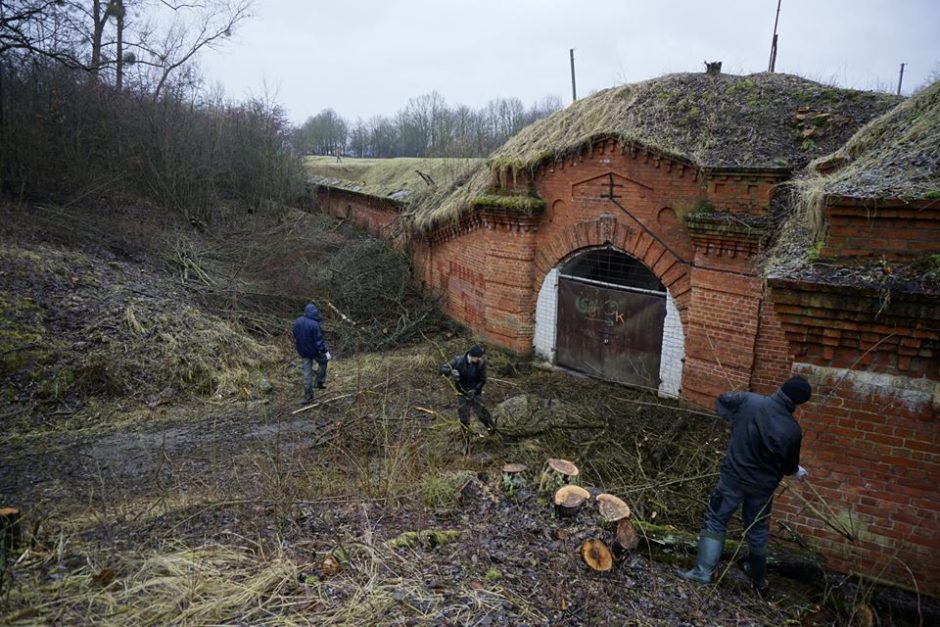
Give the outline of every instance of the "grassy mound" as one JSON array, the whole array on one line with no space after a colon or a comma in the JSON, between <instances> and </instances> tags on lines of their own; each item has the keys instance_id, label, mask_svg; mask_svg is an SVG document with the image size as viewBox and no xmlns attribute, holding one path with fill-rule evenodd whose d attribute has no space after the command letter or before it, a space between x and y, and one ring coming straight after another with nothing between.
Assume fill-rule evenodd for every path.
<instances>
[{"instance_id":1,"label":"grassy mound","mask_svg":"<svg viewBox=\"0 0 940 627\"><path fill-rule=\"evenodd\" d=\"M491 155L487 165L479 165L448 188L417 198L403 219L406 230L418 234L459 220L491 186L496 171L528 171L546 161L559 159L580 152L600 138L617 138L623 147L638 145L707 169L766 169L791 171L802 167L813 158L839 148L861 125L893 108L902 99L888 94L834 88L792 75L763 73L745 76L693 74L674 74L603 90L523 129Z\"/></svg>"}]
</instances>

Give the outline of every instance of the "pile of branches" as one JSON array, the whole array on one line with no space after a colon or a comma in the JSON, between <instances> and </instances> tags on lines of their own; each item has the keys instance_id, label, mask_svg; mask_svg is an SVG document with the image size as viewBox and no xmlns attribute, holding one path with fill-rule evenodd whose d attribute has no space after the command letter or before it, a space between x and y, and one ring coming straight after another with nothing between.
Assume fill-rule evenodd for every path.
<instances>
[{"instance_id":1,"label":"pile of branches","mask_svg":"<svg viewBox=\"0 0 940 627\"><path fill-rule=\"evenodd\" d=\"M435 299L423 293L414 280L412 264L407 253L351 225L326 216L293 210L275 218L263 215L243 218L228 228L197 240L191 236L166 248L173 250L170 260L182 279L216 305L236 314L248 327L275 334L288 332L293 318L301 314L305 303L313 301L320 310L328 344L338 354L385 350L419 341L423 334L447 325Z\"/></svg>"}]
</instances>

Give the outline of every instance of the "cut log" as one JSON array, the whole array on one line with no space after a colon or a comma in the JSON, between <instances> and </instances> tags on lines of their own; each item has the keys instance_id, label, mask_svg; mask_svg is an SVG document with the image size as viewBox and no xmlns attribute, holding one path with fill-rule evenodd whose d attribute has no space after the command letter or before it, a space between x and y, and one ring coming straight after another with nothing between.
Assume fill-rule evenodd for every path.
<instances>
[{"instance_id":1,"label":"cut log","mask_svg":"<svg viewBox=\"0 0 940 627\"><path fill-rule=\"evenodd\" d=\"M613 563L613 556L610 550L602 540L595 538L584 541L581 546L581 551L582 557L587 565L593 570L602 572L611 570Z\"/></svg>"},{"instance_id":2,"label":"cut log","mask_svg":"<svg viewBox=\"0 0 940 627\"><path fill-rule=\"evenodd\" d=\"M337 575L341 570L341 564L338 558L331 553L324 558L320 564L320 572L323 577L331 577Z\"/></svg>"},{"instance_id":3,"label":"cut log","mask_svg":"<svg viewBox=\"0 0 940 627\"><path fill-rule=\"evenodd\" d=\"M548 466L554 471L563 475L572 477L579 475L579 470L575 464L567 460L556 458L550 458L547 462Z\"/></svg>"},{"instance_id":4,"label":"cut log","mask_svg":"<svg viewBox=\"0 0 940 627\"><path fill-rule=\"evenodd\" d=\"M547 460L545 468L542 471L539 480L539 492L551 494L561 486L571 483L571 479L580 473L576 465L567 460L551 458Z\"/></svg>"},{"instance_id":5,"label":"cut log","mask_svg":"<svg viewBox=\"0 0 940 627\"><path fill-rule=\"evenodd\" d=\"M627 504L619 498L610 494L604 493L597 496L598 508L601 515L607 522L613 522L630 517L631 511Z\"/></svg>"},{"instance_id":6,"label":"cut log","mask_svg":"<svg viewBox=\"0 0 940 627\"><path fill-rule=\"evenodd\" d=\"M618 523L614 538L614 545L624 550L631 550L637 547L639 543L639 538L633 525L627 518L621 518Z\"/></svg>"},{"instance_id":7,"label":"cut log","mask_svg":"<svg viewBox=\"0 0 940 627\"><path fill-rule=\"evenodd\" d=\"M558 489L554 496L554 502L556 509L556 513L561 517L571 517L575 516L583 504L590 499L590 493L582 487L573 485L567 485Z\"/></svg>"}]
</instances>

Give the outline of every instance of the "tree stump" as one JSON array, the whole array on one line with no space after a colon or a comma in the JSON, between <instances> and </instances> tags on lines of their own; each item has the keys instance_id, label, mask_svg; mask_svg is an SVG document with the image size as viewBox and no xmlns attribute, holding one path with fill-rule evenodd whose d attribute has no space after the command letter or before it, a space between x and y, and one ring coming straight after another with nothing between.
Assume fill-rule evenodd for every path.
<instances>
[{"instance_id":1,"label":"tree stump","mask_svg":"<svg viewBox=\"0 0 940 627\"><path fill-rule=\"evenodd\" d=\"M581 546L581 551L582 557L587 565L595 571L604 572L611 570L613 563L613 556L610 550L602 540L596 538L592 538L584 541Z\"/></svg>"},{"instance_id":2,"label":"tree stump","mask_svg":"<svg viewBox=\"0 0 940 627\"><path fill-rule=\"evenodd\" d=\"M557 515L561 518L574 517L586 501L590 499L590 493L582 487L573 485L567 485L558 489L554 496L554 502Z\"/></svg>"},{"instance_id":3,"label":"tree stump","mask_svg":"<svg viewBox=\"0 0 940 627\"><path fill-rule=\"evenodd\" d=\"M579 470L575 464L567 460L554 458L547 459L545 468L542 471L539 480L539 492L546 493L553 493L562 486L570 483L572 478L578 476Z\"/></svg>"}]
</instances>

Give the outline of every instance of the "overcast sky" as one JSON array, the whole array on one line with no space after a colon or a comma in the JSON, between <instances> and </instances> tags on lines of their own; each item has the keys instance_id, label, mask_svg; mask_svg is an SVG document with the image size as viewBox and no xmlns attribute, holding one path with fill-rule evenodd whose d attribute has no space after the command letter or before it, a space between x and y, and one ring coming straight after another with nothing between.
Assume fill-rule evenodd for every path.
<instances>
[{"instance_id":1,"label":"overcast sky","mask_svg":"<svg viewBox=\"0 0 940 627\"><path fill-rule=\"evenodd\" d=\"M220 84L233 99L271 94L296 124L328 107L351 121L377 114L391 115L403 108L410 98L436 90L450 103L479 107L495 97L518 97L527 105L551 93L571 101L569 49L574 47L578 97L603 88L673 72L704 71L703 61L722 60L725 73L744 74L766 70L777 0L256 0L253 18L244 24L223 50L206 53L200 62L210 84ZM858 89L896 89L900 63L906 63L902 92L907 94L940 72L940 0L782 0L776 70Z\"/></svg>"}]
</instances>

